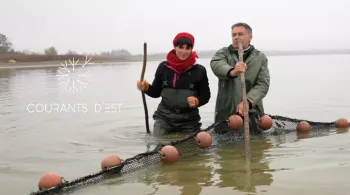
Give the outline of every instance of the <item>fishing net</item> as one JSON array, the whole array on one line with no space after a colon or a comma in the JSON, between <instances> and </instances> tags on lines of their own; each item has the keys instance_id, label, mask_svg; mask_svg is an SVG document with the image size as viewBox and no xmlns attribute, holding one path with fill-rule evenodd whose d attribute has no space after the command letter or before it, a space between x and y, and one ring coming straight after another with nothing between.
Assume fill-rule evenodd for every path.
<instances>
[{"instance_id":1,"label":"fishing net","mask_svg":"<svg viewBox=\"0 0 350 195\"><path fill-rule=\"evenodd\" d=\"M129 158L122 162L122 164L108 169L102 170L96 173L92 174L69 181L64 180L62 184L52 188L30 193L30 195L42 195L61 194L75 191L80 187L96 183L104 179L112 177L152 165L159 163L162 163L160 151L164 146L169 145L175 146L179 152L179 159L190 156L210 149L201 149L197 143L196 136L199 132L204 131L209 132L213 137L212 147L221 144L237 141L241 141L245 138L241 133L228 129L227 121L223 121L218 123L213 124L202 130L194 132L190 135L181 140L170 142L166 144L159 143L153 150L139 154L133 157ZM327 129L335 127L335 122L317 122L306 120L296 119L274 115L269 115L273 121L273 127L264 131L262 129L258 134L251 133L251 140L259 136L281 134L296 131L296 127L300 121L306 121L311 125L313 133L319 129ZM257 115L250 114L250 125L257 122L258 118L263 115ZM215 129L219 126L227 126L227 131L218 133Z\"/></svg>"}]
</instances>

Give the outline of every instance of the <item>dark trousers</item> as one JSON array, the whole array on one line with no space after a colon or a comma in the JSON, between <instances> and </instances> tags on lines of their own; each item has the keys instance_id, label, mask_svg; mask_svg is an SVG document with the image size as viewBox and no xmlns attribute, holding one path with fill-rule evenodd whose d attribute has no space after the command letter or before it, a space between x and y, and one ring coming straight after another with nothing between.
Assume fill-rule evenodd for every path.
<instances>
[{"instance_id":1,"label":"dark trousers","mask_svg":"<svg viewBox=\"0 0 350 195\"><path fill-rule=\"evenodd\" d=\"M156 136L161 136L173 133L180 133L193 132L199 130L202 124L201 123L197 121L182 123L173 123L157 117L158 118L155 118L153 133Z\"/></svg>"},{"instance_id":2,"label":"dark trousers","mask_svg":"<svg viewBox=\"0 0 350 195\"><path fill-rule=\"evenodd\" d=\"M249 113L249 129L251 134L260 134L264 131L259 127L258 123L260 122L258 122L260 115L257 111L253 110L250 110ZM225 133L231 130L227 123L221 123L215 127L215 132L221 134L221 133ZM241 129L239 131L240 133L244 133L244 122L243 125ZM243 117L242 118L243 120Z\"/></svg>"}]
</instances>

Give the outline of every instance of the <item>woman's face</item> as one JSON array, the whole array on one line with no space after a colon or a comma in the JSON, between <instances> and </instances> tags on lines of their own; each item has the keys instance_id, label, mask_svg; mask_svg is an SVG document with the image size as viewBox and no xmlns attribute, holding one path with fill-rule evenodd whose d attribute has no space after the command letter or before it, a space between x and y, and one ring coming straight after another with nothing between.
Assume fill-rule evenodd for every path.
<instances>
[{"instance_id":1,"label":"woman's face","mask_svg":"<svg viewBox=\"0 0 350 195\"><path fill-rule=\"evenodd\" d=\"M175 47L175 51L177 58L179 58L181 60L186 60L190 56L192 52L192 48L188 47L187 45L183 45L181 46L177 46Z\"/></svg>"}]
</instances>

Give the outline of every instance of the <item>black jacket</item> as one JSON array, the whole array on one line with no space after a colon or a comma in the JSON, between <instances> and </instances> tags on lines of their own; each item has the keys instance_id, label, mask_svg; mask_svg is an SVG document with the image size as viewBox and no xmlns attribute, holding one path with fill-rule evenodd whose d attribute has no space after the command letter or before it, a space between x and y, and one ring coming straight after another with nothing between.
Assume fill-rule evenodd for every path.
<instances>
[{"instance_id":1,"label":"black jacket","mask_svg":"<svg viewBox=\"0 0 350 195\"><path fill-rule=\"evenodd\" d=\"M155 98L162 97L162 99L155 114L159 115L159 116L172 122L182 122L196 120L200 120L198 108L190 108L190 107L186 99L190 96L194 96L198 98L199 102L199 107L205 105L209 100L211 96L207 74L205 67L199 64L194 65L183 73L179 74L167 66L167 62L165 60L159 64L155 74L155 78L149 88L145 93L149 96Z\"/></svg>"}]
</instances>

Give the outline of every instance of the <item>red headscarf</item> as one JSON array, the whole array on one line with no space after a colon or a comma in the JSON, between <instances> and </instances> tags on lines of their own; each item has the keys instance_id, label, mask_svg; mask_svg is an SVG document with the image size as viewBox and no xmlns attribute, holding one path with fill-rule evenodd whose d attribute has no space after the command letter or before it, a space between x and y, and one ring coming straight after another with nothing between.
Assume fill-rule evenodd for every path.
<instances>
[{"instance_id":1,"label":"red headscarf","mask_svg":"<svg viewBox=\"0 0 350 195\"><path fill-rule=\"evenodd\" d=\"M185 60L181 60L178 58L177 57L175 53L175 50L174 49L170 51L167 56L167 61L171 68L176 71L176 72L181 73L188 69L190 67L195 64L196 60L198 57L197 53L193 51L191 55ZM194 46L195 39L194 38L190 33L185 32L181 32L176 35L173 41L173 45L175 46L176 41L181 38L187 38L191 41L193 46Z\"/></svg>"}]
</instances>

